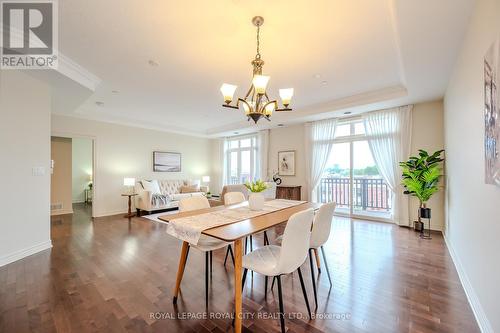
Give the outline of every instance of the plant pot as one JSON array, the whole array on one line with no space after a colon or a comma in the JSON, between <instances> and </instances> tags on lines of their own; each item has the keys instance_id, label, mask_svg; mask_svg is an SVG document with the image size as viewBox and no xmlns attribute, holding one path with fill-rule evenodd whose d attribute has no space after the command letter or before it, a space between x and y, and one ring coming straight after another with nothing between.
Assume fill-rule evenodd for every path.
<instances>
[{"instance_id":1,"label":"plant pot","mask_svg":"<svg viewBox=\"0 0 500 333\"><path fill-rule=\"evenodd\" d=\"M248 201L249 203L249 207L250 209L255 211L260 210L262 210L264 206L264 195L261 193L250 193Z\"/></svg>"},{"instance_id":2,"label":"plant pot","mask_svg":"<svg viewBox=\"0 0 500 333\"><path fill-rule=\"evenodd\" d=\"M414 221L414 230L418 232L422 232L424 229L424 223L420 221Z\"/></svg>"},{"instance_id":3,"label":"plant pot","mask_svg":"<svg viewBox=\"0 0 500 333\"><path fill-rule=\"evenodd\" d=\"M420 216L421 218L430 219L431 217L431 209L429 208L420 208Z\"/></svg>"}]
</instances>

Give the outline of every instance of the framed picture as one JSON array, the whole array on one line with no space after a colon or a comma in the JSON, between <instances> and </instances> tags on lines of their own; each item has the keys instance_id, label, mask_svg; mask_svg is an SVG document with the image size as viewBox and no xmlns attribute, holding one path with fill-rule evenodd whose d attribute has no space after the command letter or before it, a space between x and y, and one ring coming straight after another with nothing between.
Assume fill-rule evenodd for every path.
<instances>
[{"instance_id":1,"label":"framed picture","mask_svg":"<svg viewBox=\"0 0 500 333\"><path fill-rule=\"evenodd\" d=\"M282 151L278 152L278 174L281 176L294 176L295 174L295 152L294 150L292 151Z\"/></svg>"},{"instance_id":2,"label":"framed picture","mask_svg":"<svg viewBox=\"0 0 500 333\"><path fill-rule=\"evenodd\" d=\"M484 139L485 155L485 182L488 184L495 184L500 186L500 96L500 90L498 85L500 84L500 35L485 54L484 61L484 99L485 97L484 110L485 135Z\"/></svg>"},{"instance_id":3,"label":"framed picture","mask_svg":"<svg viewBox=\"0 0 500 333\"><path fill-rule=\"evenodd\" d=\"M181 153L169 152L165 152L153 151L153 172L181 172Z\"/></svg>"}]
</instances>

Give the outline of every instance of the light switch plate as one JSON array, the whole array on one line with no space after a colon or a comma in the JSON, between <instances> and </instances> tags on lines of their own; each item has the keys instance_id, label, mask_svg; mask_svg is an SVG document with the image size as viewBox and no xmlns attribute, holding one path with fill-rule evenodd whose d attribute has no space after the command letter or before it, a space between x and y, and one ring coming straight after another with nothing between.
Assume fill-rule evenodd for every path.
<instances>
[{"instance_id":1,"label":"light switch plate","mask_svg":"<svg viewBox=\"0 0 500 333\"><path fill-rule=\"evenodd\" d=\"M33 167L32 170L32 175L35 176L44 176L45 174L45 168L43 167Z\"/></svg>"}]
</instances>

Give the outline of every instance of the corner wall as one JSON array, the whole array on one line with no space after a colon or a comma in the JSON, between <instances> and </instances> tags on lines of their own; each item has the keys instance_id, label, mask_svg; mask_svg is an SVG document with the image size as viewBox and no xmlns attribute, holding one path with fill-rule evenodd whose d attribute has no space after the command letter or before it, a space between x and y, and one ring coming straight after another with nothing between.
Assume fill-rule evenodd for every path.
<instances>
[{"instance_id":1,"label":"corner wall","mask_svg":"<svg viewBox=\"0 0 500 333\"><path fill-rule=\"evenodd\" d=\"M480 0L477 4L469 25L462 48L445 96L445 144L447 151L446 171L448 176L446 239L466 293L483 332L500 332L500 318L498 314L500 295L500 266L499 262L500 244L500 187L485 184L484 131L484 56L487 50L500 33L500 0Z\"/></svg>"},{"instance_id":2,"label":"corner wall","mask_svg":"<svg viewBox=\"0 0 500 333\"><path fill-rule=\"evenodd\" d=\"M14 70L2 70L0 74L0 154L1 158L0 169L0 174L2 178L2 191L0 191L0 199L2 215L0 219L0 266L4 265L40 251L51 247L50 234L50 123L51 101L50 88L44 83L35 79L23 72Z\"/></svg>"}]
</instances>

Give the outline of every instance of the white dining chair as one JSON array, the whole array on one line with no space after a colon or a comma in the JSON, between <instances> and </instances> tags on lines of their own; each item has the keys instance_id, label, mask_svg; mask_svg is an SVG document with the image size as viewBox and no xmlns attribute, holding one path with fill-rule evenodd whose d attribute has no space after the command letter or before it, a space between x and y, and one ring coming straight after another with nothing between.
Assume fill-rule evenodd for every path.
<instances>
[{"instance_id":1,"label":"white dining chair","mask_svg":"<svg viewBox=\"0 0 500 333\"><path fill-rule=\"evenodd\" d=\"M311 275L315 301L315 308L317 309L318 305L317 300L317 292L316 285L313 262L314 262L313 257L315 251L321 250L330 285L330 289L333 286L329 269L328 264L323 245L328 241L330 235L333 216L336 206L336 202L324 203L315 215L314 219L309 248L309 256Z\"/></svg>"},{"instance_id":2,"label":"white dining chair","mask_svg":"<svg viewBox=\"0 0 500 333\"><path fill-rule=\"evenodd\" d=\"M257 249L243 256L242 267L244 268L242 285L244 289L246 276L248 270L265 275L265 288L267 293L267 287L268 277L276 277L278 286L279 305L281 332L285 332L284 310L282 292L281 275L289 274L297 270L299 277L304 298L309 316L311 319L311 313L303 278L300 267L306 260L310 243L311 231L311 226L314 214L312 209L308 209L303 211L296 213L290 217L286 225L282 240L281 246L273 245L268 245Z\"/></svg>"},{"instance_id":3,"label":"white dining chair","mask_svg":"<svg viewBox=\"0 0 500 333\"><path fill-rule=\"evenodd\" d=\"M240 203L245 201L246 200L245 195L241 192L226 192L224 196L224 205L231 205Z\"/></svg>"},{"instance_id":4,"label":"white dining chair","mask_svg":"<svg viewBox=\"0 0 500 333\"><path fill-rule=\"evenodd\" d=\"M226 206L238 204L247 200L245 196L242 192L238 192L234 191L235 192L228 192L224 194L223 202ZM227 249L224 261L224 267L226 264L229 253L234 261L234 255L230 244ZM253 251L253 236L251 235L249 236L250 246L250 251ZM267 234L264 230L264 245L269 244ZM245 239L245 253L247 253L247 246L248 236Z\"/></svg>"},{"instance_id":5,"label":"white dining chair","mask_svg":"<svg viewBox=\"0 0 500 333\"><path fill-rule=\"evenodd\" d=\"M210 274L212 271L212 251L222 248L231 244L203 234L202 234L197 244L189 244L187 251L185 265L187 262L187 257L189 253L189 249L192 247L196 249L205 253L205 303L208 308L208 295L209 273L209 267L210 269ZM180 199L179 206L179 211L182 212L210 208L209 202L207 198L203 196L195 196L191 197ZM174 304L176 300L174 297ZM234 258L233 263L234 265Z\"/></svg>"},{"instance_id":6,"label":"white dining chair","mask_svg":"<svg viewBox=\"0 0 500 333\"><path fill-rule=\"evenodd\" d=\"M313 261L314 251L321 249L322 254L330 285L330 289L333 285L329 269L323 245L328 241L330 235L333 216L336 206L335 202L323 204L315 215L314 217L309 249L308 249L313 288L315 301L315 309L317 309L317 292ZM276 238L276 242L278 243L282 242L283 235ZM274 288L275 279L273 279L271 289ZM317 268L319 273L321 272L319 266ZM319 261L317 260L317 266Z\"/></svg>"}]
</instances>

